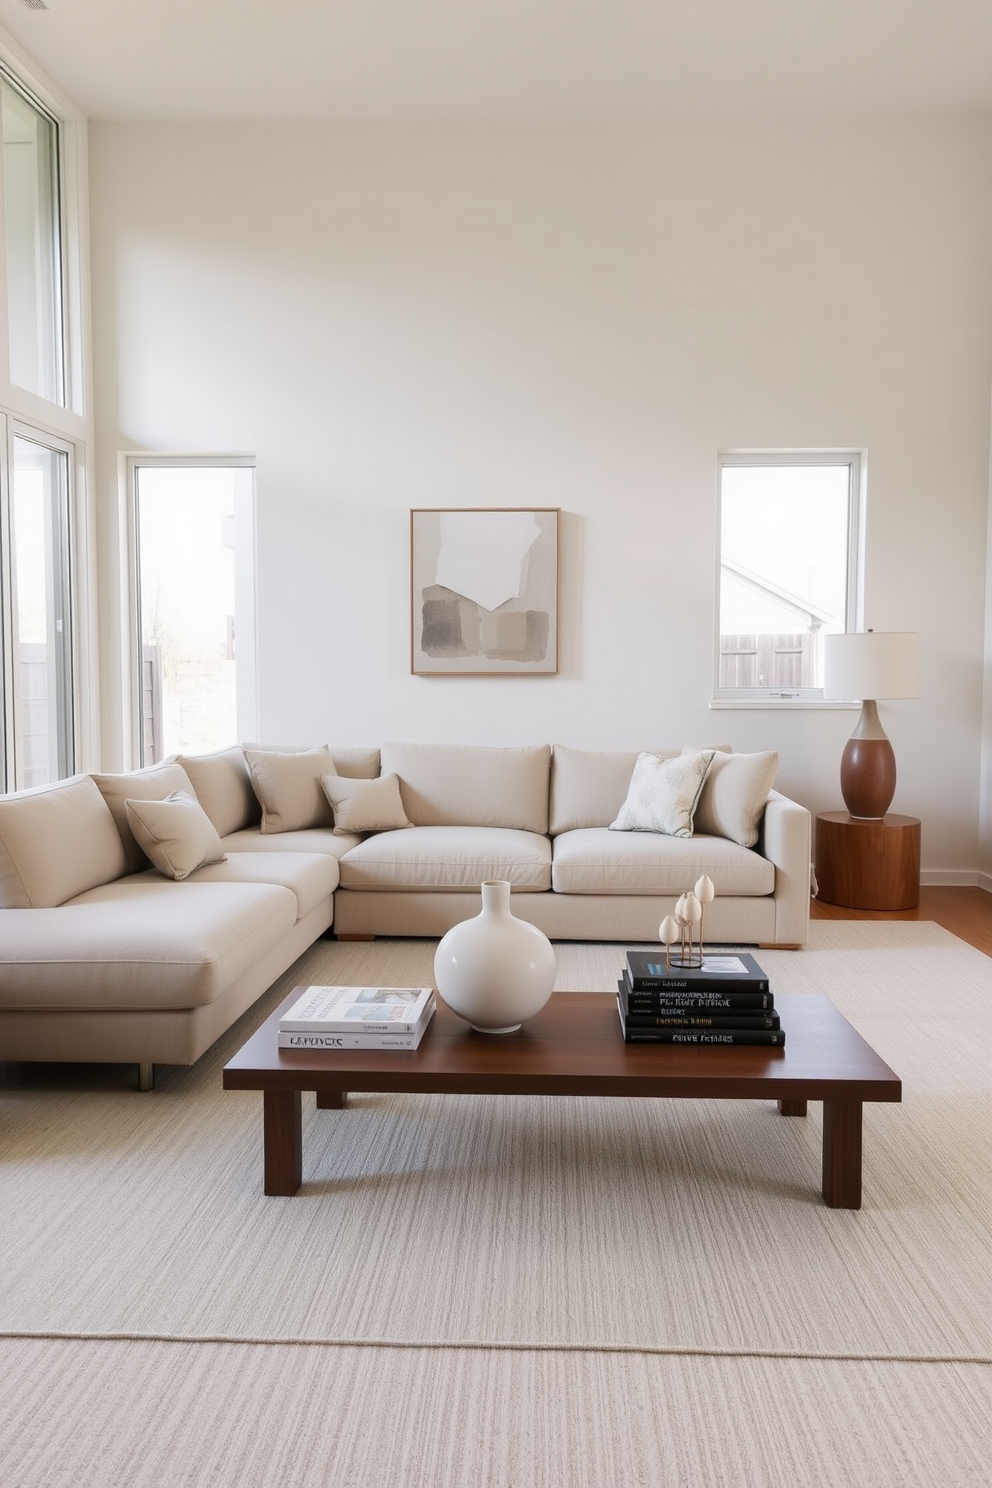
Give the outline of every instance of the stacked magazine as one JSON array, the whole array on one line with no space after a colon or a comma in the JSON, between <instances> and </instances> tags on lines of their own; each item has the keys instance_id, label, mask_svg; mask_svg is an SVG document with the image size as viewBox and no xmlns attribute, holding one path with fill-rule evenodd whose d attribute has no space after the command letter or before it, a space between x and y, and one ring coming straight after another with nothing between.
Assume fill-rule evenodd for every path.
<instances>
[{"instance_id":1,"label":"stacked magazine","mask_svg":"<svg viewBox=\"0 0 992 1488\"><path fill-rule=\"evenodd\" d=\"M280 1019L278 1042L280 1047L313 1050L384 1049L412 1050L418 1047L436 1008L434 988L333 986L311 985L304 989L302 994Z\"/></svg>"}]
</instances>

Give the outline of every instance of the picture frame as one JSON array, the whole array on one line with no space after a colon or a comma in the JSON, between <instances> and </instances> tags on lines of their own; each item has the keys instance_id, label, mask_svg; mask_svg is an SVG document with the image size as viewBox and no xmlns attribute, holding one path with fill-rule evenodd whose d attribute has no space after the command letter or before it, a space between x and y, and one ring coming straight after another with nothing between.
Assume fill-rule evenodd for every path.
<instances>
[{"instance_id":1,"label":"picture frame","mask_svg":"<svg viewBox=\"0 0 992 1488\"><path fill-rule=\"evenodd\" d=\"M423 508L410 511L411 634L411 673L420 676L556 675L558 670L559 508Z\"/></svg>"}]
</instances>

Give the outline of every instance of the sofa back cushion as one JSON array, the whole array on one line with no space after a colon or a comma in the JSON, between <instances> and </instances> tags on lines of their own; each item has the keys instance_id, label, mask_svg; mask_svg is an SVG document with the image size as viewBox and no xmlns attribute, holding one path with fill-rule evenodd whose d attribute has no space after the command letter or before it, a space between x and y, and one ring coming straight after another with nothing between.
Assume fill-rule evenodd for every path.
<instances>
[{"instance_id":1,"label":"sofa back cushion","mask_svg":"<svg viewBox=\"0 0 992 1488\"><path fill-rule=\"evenodd\" d=\"M246 755L247 749L280 754L309 752L313 746L247 744L231 746L225 749L198 755L179 755L176 762L187 772L198 801L221 837L258 825L262 816L261 801L254 789ZM336 775L349 778L370 779L379 775L379 749L344 747L331 750Z\"/></svg>"},{"instance_id":2,"label":"sofa back cushion","mask_svg":"<svg viewBox=\"0 0 992 1488\"><path fill-rule=\"evenodd\" d=\"M184 769L172 759L137 771L116 774L96 773L93 778L109 808L123 844L127 873L142 871L148 867L148 860L131 831L125 804L126 800L163 800L176 790L195 795L192 785Z\"/></svg>"},{"instance_id":3,"label":"sofa back cushion","mask_svg":"<svg viewBox=\"0 0 992 1488\"><path fill-rule=\"evenodd\" d=\"M261 818L261 806L252 786L247 762L242 746L232 747L200 755L180 755L176 761L185 771L193 787L197 800L221 837L257 824Z\"/></svg>"},{"instance_id":4,"label":"sofa back cushion","mask_svg":"<svg viewBox=\"0 0 992 1488\"><path fill-rule=\"evenodd\" d=\"M0 798L0 909L54 908L77 895L117 879L126 872L126 860L121 838L103 796L91 777L82 775Z\"/></svg>"},{"instance_id":5,"label":"sofa back cushion","mask_svg":"<svg viewBox=\"0 0 992 1488\"><path fill-rule=\"evenodd\" d=\"M408 819L416 826L487 826L547 833L550 746L502 747L416 743L386 743L381 748L381 773L399 775L403 802Z\"/></svg>"},{"instance_id":6,"label":"sofa back cushion","mask_svg":"<svg viewBox=\"0 0 992 1488\"><path fill-rule=\"evenodd\" d=\"M557 835L566 831L596 827L607 828L616 818L625 800L640 751L596 751L576 749L556 744L553 749L550 798L550 834ZM649 751L663 760L683 753L683 745L674 745ZM698 748L728 750L728 745L705 745Z\"/></svg>"}]
</instances>

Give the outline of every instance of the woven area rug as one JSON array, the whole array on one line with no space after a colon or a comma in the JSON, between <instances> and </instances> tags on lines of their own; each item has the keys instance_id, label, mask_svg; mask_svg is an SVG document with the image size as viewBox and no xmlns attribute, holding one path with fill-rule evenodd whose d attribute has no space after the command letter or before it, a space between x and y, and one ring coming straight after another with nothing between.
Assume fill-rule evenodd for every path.
<instances>
[{"instance_id":1,"label":"woven area rug","mask_svg":"<svg viewBox=\"0 0 992 1488\"><path fill-rule=\"evenodd\" d=\"M770 1103L379 1095L354 1096L344 1112L320 1111L304 1096L304 1188L292 1199L264 1198L261 1189L261 1096L221 1090L222 1063L295 981L429 981L433 945L421 942L321 943L193 1070L162 1069L155 1092L142 1098L123 1087L132 1070L10 1066L3 1096L1 1328L9 1333L590 1348L972 1361L992 1358L992 1249L990 1243L992 961L931 924L816 924L809 951L762 955L774 990L827 993L904 1081L904 1102L865 1107L864 1207L858 1212L829 1210L818 1196L822 1107L813 1103L806 1121L782 1119ZM622 955L617 946L559 946L559 984L578 989L609 987Z\"/></svg>"},{"instance_id":2,"label":"woven area rug","mask_svg":"<svg viewBox=\"0 0 992 1488\"><path fill-rule=\"evenodd\" d=\"M830 1211L819 1200L820 1106L805 1121L780 1118L769 1104L365 1095L340 1112L318 1112L304 1096L304 1188L292 1199L264 1198L261 1187L261 1097L221 1090L222 1064L298 981L419 982L430 978L432 943L318 944L193 1070L160 1069L154 1094L133 1092L134 1071L111 1067L3 1066L0 1165L0 1336L4 1405L0 1415L0 1480L26 1488L184 1485L376 1488L549 1488L640 1484L671 1488L924 1488L987 1484L992 1388L992 1244L990 1240L992 961L931 924L814 923L807 952L761 954L777 991L826 993L904 1080L903 1105L866 1107L863 1209ZM610 987L622 953L617 946L559 945L559 986L592 991Z\"/></svg>"}]
</instances>

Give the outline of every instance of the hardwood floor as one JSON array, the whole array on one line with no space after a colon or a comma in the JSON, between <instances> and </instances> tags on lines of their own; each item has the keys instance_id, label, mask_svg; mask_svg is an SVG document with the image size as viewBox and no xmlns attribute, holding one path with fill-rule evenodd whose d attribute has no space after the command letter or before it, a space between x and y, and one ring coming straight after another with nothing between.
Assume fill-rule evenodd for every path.
<instances>
[{"instance_id":1,"label":"hardwood floor","mask_svg":"<svg viewBox=\"0 0 992 1488\"><path fill-rule=\"evenodd\" d=\"M828 904L816 899L811 900L811 918L815 920L859 919L864 920L927 920L935 922L988 955L992 956L992 895L979 887L942 887L922 886L920 892L920 903L916 909L892 912L880 911L860 911Z\"/></svg>"}]
</instances>

